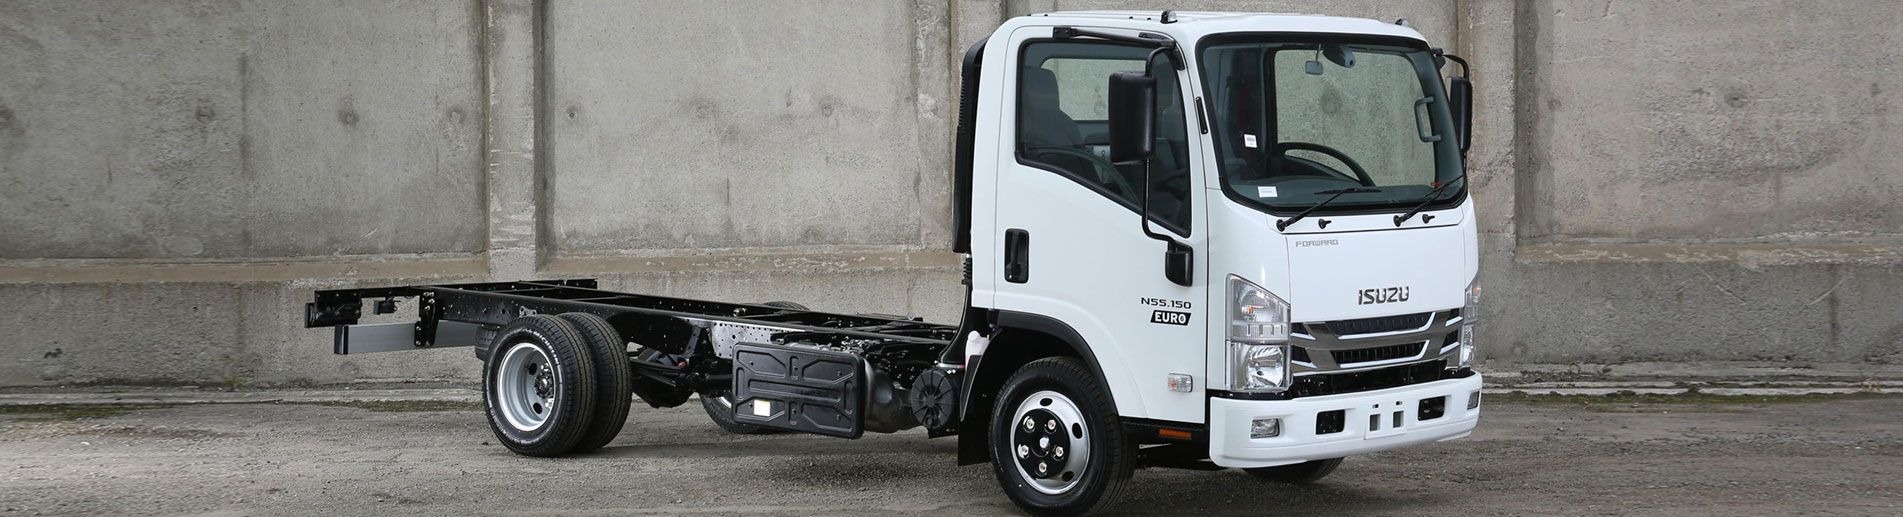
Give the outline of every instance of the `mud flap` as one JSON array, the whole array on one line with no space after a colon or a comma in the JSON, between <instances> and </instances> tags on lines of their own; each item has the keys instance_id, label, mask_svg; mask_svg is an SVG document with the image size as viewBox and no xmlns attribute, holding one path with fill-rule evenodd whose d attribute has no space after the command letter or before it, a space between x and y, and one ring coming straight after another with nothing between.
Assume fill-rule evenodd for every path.
<instances>
[{"instance_id":1,"label":"mud flap","mask_svg":"<svg viewBox=\"0 0 1903 517\"><path fill-rule=\"evenodd\" d=\"M734 345L733 417L736 422L777 429L848 438L859 438L863 432L863 393L867 381L863 359L853 354L806 348L744 343Z\"/></svg>"}]
</instances>

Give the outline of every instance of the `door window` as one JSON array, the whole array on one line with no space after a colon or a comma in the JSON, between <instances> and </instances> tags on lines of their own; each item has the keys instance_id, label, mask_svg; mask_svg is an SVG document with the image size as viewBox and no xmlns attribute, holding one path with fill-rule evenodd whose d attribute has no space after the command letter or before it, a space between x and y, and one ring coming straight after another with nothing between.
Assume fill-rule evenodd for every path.
<instances>
[{"instance_id":1,"label":"door window","mask_svg":"<svg viewBox=\"0 0 1903 517\"><path fill-rule=\"evenodd\" d=\"M1142 72L1151 48L1100 42L1042 41L1029 43L1024 47L1018 84L1017 153L1020 162L1067 177L1134 211L1139 210L1145 190L1142 163L1112 164L1108 159L1108 82L1114 72ZM1149 70L1158 83L1155 154L1150 164L1151 213L1162 225L1186 235L1190 224L1188 139L1185 112L1176 71L1160 57Z\"/></svg>"}]
</instances>

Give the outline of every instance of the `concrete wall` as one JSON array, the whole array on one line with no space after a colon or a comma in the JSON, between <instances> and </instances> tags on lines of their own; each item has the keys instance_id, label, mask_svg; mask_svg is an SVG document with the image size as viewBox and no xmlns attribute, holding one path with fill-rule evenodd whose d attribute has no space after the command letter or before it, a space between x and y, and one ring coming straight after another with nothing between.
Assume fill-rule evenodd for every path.
<instances>
[{"instance_id":1,"label":"concrete wall","mask_svg":"<svg viewBox=\"0 0 1903 517\"><path fill-rule=\"evenodd\" d=\"M386 378L469 378L476 367L464 350L347 358L328 355L328 332L302 329L300 307L313 289L419 282L593 276L612 288L740 301L793 299L827 310L905 312L947 321L956 315L958 258L949 253L949 168L957 57L1008 16L1055 9L1156 8L1150 2L962 1L647 4L572 0L487 0L375 3L228 1L187 2L0 2L0 386L81 382L297 383ZM1175 9L1296 11L1409 20L1433 40L1475 60L1481 110L1470 167L1484 227L1485 356L1494 363L1712 360L1886 363L1903 362L1903 318L1885 299L1903 285L1903 211L1895 146L1900 13L1851 3L1418 0L1414 1L1176 1Z\"/></svg>"},{"instance_id":2,"label":"concrete wall","mask_svg":"<svg viewBox=\"0 0 1903 517\"><path fill-rule=\"evenodd\" d=\"M1903 363L1903 312L1886 299L1903 285L1903 200L1898 197L1903 159L1888 151L1898 144L1897 78L1903 70L1903 11L1857 2L1668 2L1536 1L1466 3L1461 47L1484 70L1478 82L1483 111L1474 165L1486 232L1483 240L1492 359L1522 362L1598 362L1716 360L1815 363Z\"/></svg>"},{"instance_id":3,"label":"concrete wall","mask_svg":"<svg viewBox=\"0 0 1903 517\"><path fill-rule=\"evenodd\" d=\"M261 0L210 2L5 2L0 8L0 120L0 159L6 188L0 190L0 259L237 259L482 250L480 155L482 114L478 6L472 2L351 5Z\"/></svg>"}]
</instances>

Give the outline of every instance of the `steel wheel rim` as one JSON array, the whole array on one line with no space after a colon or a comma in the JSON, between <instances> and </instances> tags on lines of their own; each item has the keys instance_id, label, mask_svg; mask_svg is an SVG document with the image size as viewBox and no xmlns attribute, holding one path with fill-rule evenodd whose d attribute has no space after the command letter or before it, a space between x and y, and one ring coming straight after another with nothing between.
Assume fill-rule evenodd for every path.
<instances>
[{"instance_id":1,"label":"steel wheel rim","mask_svg":"<svg viewBox=\"0 0 1903 517\"><path fill-rule=\"evenodd\" d=\"M1031 488L1045 494L1056 495L1064 493L1078 485L1089 467L1089 430L1079 407L1063 394L1047 390L1034 393L1022 401L1015 410L1011 421L1009 449L1014 467Z\"/></svg>"},{"instance_id":2,"label":"steel wheel rim","mask_svg":"<svg viewBox=\"0 0 1903 517\"><path fill-rule=\"evenodd\" d=\"M511 427L521 431L534 431L544 426L554 410L559 391L556 386L557 372L547 353L532 343L519 343L506 351L497 370L495 382L498 408Z\"/></svg>"}]
</instances>

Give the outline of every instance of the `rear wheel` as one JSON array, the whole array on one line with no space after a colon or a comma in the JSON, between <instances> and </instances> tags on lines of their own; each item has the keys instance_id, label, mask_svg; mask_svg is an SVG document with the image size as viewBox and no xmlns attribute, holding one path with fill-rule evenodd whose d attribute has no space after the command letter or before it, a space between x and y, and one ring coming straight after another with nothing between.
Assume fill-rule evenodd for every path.
<instances>
[{"instance_id":1,"label":"rear wheel","mask_svg":"<svg viewBox=\"0 0 1903 517\"><path fill-rule=\"evenodd\" d=\"M1133 473L1135 450L1124 434L1109 392L1077 360L1070 358L1046 358L1026 364L1006 382L993 412L989 438L994 472L1002 488L1015 504L1033 514L1080 514L1114 505Z\"/></svg>"},{"instance_id":2,"label":"rear wheel","mask_svg":"<svg viewBox=\"0 0 1903 517\"><path fill-rule=\"evenodd\" d=\"M574 325L586 341L594 372L593 378L595 399L590 425L584 435L570 452L585 453L599 449L613 440L624 427L632 400L631 377L626 343L615 329L603 318L589 313L567 313L559 317Z\"/></svg>"},{"instance_id":3,"label":"rear wheel","mask_svg":"<svg viewBox=\"0 0 1903 517\"><path fill-rule=\"evenodd\" d=\"M1292 484L1309 484L1320 480L1336 470L1343 461L1342 457L1333 459L1315 460L1296 464L1270 467L1244 469L1247 473L1256 478L1269 481Z\"/></svg>"},{"instance_id":4,"label":"rear wheel","mask_svg":"<svg viewBox=\"0 0 1903 517\"><path fill-rule=\"evenodd\" d=\"M551 315L535 315L517 319L499 333L484 369L484 388L486 411L492 430L500 443L515 453L541 457L557 456L572 450L588 430L595 407L595 372L586 341L571 322Z\"/></svg>"}]
</instances>

